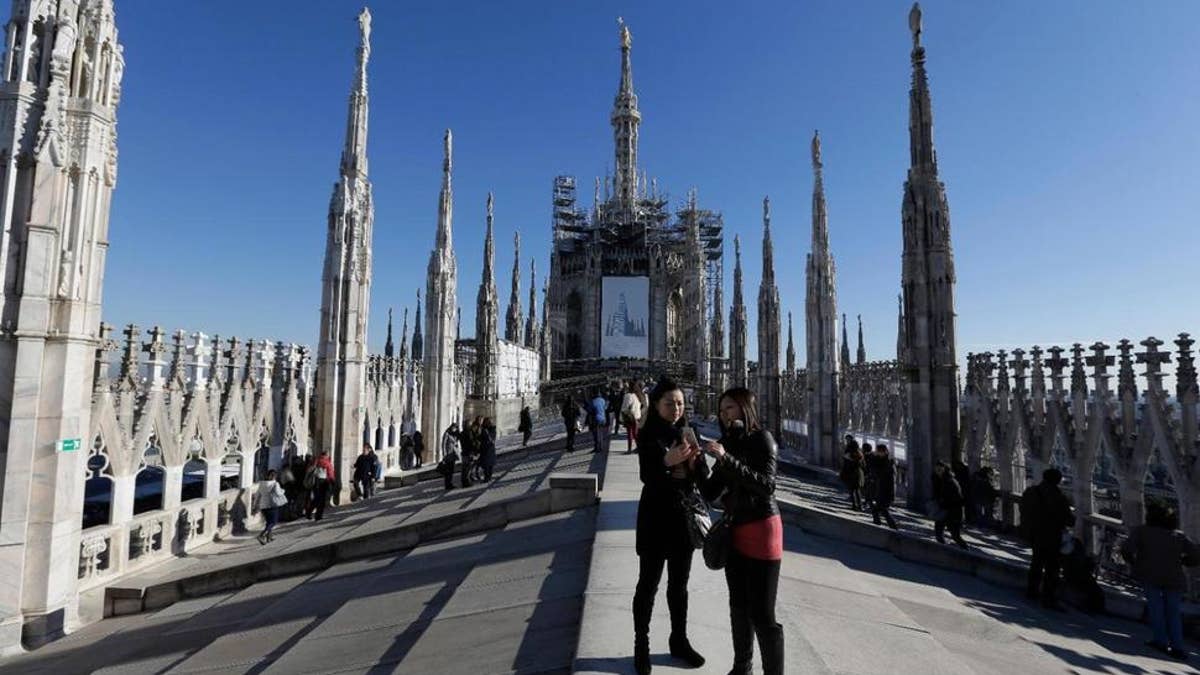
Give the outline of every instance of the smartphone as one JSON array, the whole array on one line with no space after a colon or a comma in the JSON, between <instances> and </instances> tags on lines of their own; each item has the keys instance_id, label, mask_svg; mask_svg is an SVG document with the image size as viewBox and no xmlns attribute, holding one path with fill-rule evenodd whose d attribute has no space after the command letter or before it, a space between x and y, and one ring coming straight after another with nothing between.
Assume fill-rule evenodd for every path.
<instances>
[{"instance_id":1,"label":"smartphone","mask_svg":"<svg viewBox=\"0 0 1200 675\"><path fill-rule=\"evenodd\" d=\"M699 446L699 444L696 433L691 427L684 427L681 433L683 442L689 446Z\"/></svg>"}]
</instances>

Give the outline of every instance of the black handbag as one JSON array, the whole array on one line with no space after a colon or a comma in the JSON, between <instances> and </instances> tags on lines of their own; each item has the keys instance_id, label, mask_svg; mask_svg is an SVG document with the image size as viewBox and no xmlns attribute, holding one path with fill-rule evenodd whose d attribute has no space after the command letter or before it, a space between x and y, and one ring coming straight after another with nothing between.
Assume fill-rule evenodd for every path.
<instances>
[{"instance_id":1,"label":"black handbag","mask_svg":"<svg viewBox=\"0 0 1200 675\"><path fill-rule=\"evenodd\" d=\"M702 548L712 527L712 523L707 504L701 495L697 491L693 490L684 494L683 499L683 505L686 513L690 539L694 548L698 549Z\"/></svg>"},{"instance_id":2,"label":"black handbag","mask_svg":"<svg viewBox=\"0 0 1200 675\"><path fill-rule=\"evenodd\" d=\"M725 513L710 528L703 544L702 550L705 566L712 570L720 570L724 568L727 562L729 550L731 545L731 520L729 514Z\"/></svg>"}]
</instances>

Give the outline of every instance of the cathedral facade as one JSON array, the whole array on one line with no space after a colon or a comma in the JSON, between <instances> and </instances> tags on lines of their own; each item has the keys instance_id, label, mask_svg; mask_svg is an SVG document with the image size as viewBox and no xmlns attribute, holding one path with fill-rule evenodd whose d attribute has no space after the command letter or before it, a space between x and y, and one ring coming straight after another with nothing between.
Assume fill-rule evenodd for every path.
<instances>
[{"instance_id":1,"label":"cathedral facade","mask_svg":"<svg viewBox=\"0 0 1200 675\"><path fill-rule=\"evenodd\" d=\"M564 376L601 373L615 361L673 374L688 382L706 386L712 379L712 337L719 328L710 321L716 311L711 290L721 286L722 222L719 214L699 207L694 190L673 214L668 199L638 166L638 141L641 117L632 80L630 31L623 23L619 31L622 59L619 85L610 118L615 144L615 174L596 181L591 211L578 207L575 177L561 176L555 179L553 197L554 221L548 301L549 342L556 374Z\"/></svg>"}]
</instances>

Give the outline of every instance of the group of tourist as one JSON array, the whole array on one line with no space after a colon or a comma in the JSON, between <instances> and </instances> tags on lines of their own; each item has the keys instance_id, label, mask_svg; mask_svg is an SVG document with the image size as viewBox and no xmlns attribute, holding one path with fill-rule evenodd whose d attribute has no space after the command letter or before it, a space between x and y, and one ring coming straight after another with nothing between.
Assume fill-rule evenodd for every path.
<instances>
[{"instance_id":1,"label":"group of tourist","mask_svg":"<svg viewBox=\"0 0 1200 675\"><path fill-rule=\"evenodd\" d=\"M491 482L496 460L496 447L497 429L491 417L478 416L464 429L460 429L457 423L451 423L443 434L442 441L442 457L437 467L438 472L443 476L445 491L455 489L453 480L456 465L460 465L460 485L465 488L473 485L476 476L484 482ZM523 415L529 410L525 408Z\"/></svg>"},{"instance_id":2,"label":"group of tourist","mask_svg":"<svg viewBox=\"0 0 1200 675\"><path fill-rule=\"evenodd\" d=\"M718 404L721 439L702 441L686 423L684 393L671 379L661 379L649 394L644 419L636 434L640 477L643 485L637 513L636 552L639 557L639 575L633 600L634 666L639 675L651 672L649 629L655 596L665 568L671 629L668 643L671 655L690 667L701 668L706 660L691 644L687 636L688 582L696 547L721 545L729 597L730 627L734 653L733 673L750 673L756 637L766 674L784 673L784 634L775 614L782 550L782 522L774 495L778 452L772 435L760 426L753 392L740 387L723 392ZM698 509L706 512L709 503L721 505L729 526L727 538L708 542L696 522ZM704 454L715 460L711 469Z\"/></svg>"},{"instance_id":3,"label":"group of tourist","mask_svg":"<svg viewBox=\"0 0 1200 675\"><path fill-rule=\"evenodd\" d=\"M1062 490L1063 473L1057 468L1045 469L1041 481L1023 491L1019 504L1019 536L1030 545L1032 554L1027 576L1026 597L1052 611L1063 611L1058 599L1060 579L1068 581L1077 591L1086 610L1099 611L1104 608L1104 594L1095 577L1095 562L1072 530L1075 519L1069 500ZM1120 551L1136 578L1143 583L1147 600L1147 612L1154 636L1146 644L1178 659L1187 659L1183 643L1180 604L1187 582L1183 567L1200 565L1200 550L1178 530L1178 514L1172 509L1154 501L1146 505L1145 524L1132 527ZM961 534L964 521L983 528L996 526L995 507L999 495L993 468L985 466L972 473L962 461L938 462L933 469L932 496L926 508L933 521L936 541L944 544L946 531L960 548L968 547ZM875 524L881 524L881 515L894 530L897 526L888 510L895 498L896 467L884 444L858 443L854 436L847 434L839 477L845 486L852 510L871 510Z\"/></svg>"},{"instance_id":4,"label":"group of tourist","mask_svg":"<svg viewBox=\"0 0 1200 675\"><path fill-rule=\"evenodd\" d=\"M893 530L898 528L890 510L895 498L896 468L886 445L865 443L860 447L853 435L847 435L842 466L839 476L848 489L852 508L856 510L865 510L869 507L876 525L885 521Z\"/></svg>"},{"instance_id":5,"label":"group of tourist","mask_svg":"<svg viewBox=\"0 0 1200 675\"><path fill-rule=\"evenodd\" d=\"M567 396L561 403L560 410L566 434L566 452L573 452L575 448L575 435L586 428L592 434L593 452L607 451L612 436L618 433L623 425L626 430L627 443L626 452L632 453L637 443L638 429L644 424L649 406L648 389L636 380L605 390L601 388L594 389L589 398L580 394Z\"/></svg>"}]
</instances>

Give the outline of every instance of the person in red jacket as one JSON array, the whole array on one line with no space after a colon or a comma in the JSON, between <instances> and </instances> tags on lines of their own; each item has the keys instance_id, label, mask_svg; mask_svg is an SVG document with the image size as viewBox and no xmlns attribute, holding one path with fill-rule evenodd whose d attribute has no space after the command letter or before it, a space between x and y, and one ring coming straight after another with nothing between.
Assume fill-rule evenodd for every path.
<instances>
[{"instance_id":1,"label":"person in red jacket","mask_svg":"<svg viewBox=\"0 0 1200 675\"><path fill-rule=\"evenodd\" d=\"M310 469L313 487L313 499L309 509L316 509L312 519L317 521L321 520L330 496L330 487L334 484L336 476L333 464L327 452L322 451Z\"/></svg>"}]
</instances>

